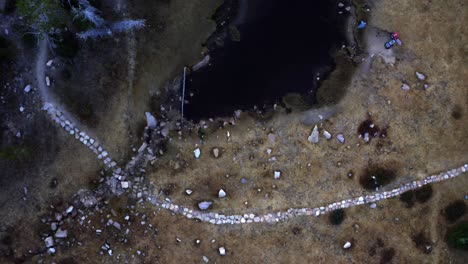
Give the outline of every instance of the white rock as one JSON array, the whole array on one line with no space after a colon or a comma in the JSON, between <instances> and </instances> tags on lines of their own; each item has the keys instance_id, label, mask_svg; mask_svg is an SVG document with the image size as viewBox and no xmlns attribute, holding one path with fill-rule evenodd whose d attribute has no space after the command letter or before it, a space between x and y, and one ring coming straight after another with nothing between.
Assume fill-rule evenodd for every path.
<instances>
[{"instance_id":1,"label":"white rock","mask_svg":"<svg viewBox=\"0 0 468 264\"><path fill-rule=\"evenodd\" d=\"M205 256L203 256L203 260L206 264L207 263L209 262L209 258Z\"/></svg>"},{"instance_id":2,"label":"white rock","mask_svg":"<svg viewBox=\"0 0 468 264\"><path fill-rule=\"evenodd\" d=\"M226 192L222 189L220 189L218 193L218 197L221 198L227 197L226 196Z\"/></svg>"},{"instance_id":3,"label":"white rock","mask_svg":"<svg viewBox=\"0 0 468 264\"><path fill-rule=\"evenodd\" d=\"M73 211L74 208L75 207L71 206L66 209L66 213L69 214Z\"/></svg>"},{"instance_id":4,"label":"white rock","mask_svg":"<svg viewBox=\"0 0 468 264\"><path fill-rule=\"evenodd\" d=\"M323 134L327 140L331 139L332 137L332 136L328 131L324 130L323 133Z\"/></svg>"},{"instance_id":5,"label":"white rock","mask_svg":"<svg viewBox=\"0 0 468 264\"><path fill-rule=\"evenodd\" d=\"M274 179L279 179L281 176L281 172L279 171L274 171Z\"/></svg>"},{"instance_id":6,"label":"white rock","mask_svg":"<svg viewBox=\"0 0 468 264\"><path fill-rule=\"evenodd\" d=\"M372 203L370 206L370 208L375 209L377 207L376 203Z\"/></svg>"},{"instance_id":7,"label":"white rock","mask_svg":"<svg viewBox=\"0 0 468 264\"><path fill-rule=\"evenodd\" d=\"M26 109L25 108L21 106L19 109L20 112L22 112Z\"/></svg>"},{"instance_id":8,"label":"white rock","mask_svg":"<svg viewBox=\"0 0 468 264\"><path fill-rule=\"evenodd\" d=\"M223 256L226 254L226 251L224 247L220 247L219 250L220 255Z\"/></svg>"},{"instance_id":9,"label":"white rock","mask_svg":"<svg viewBox=\"0 0 468 264\"><path fill-rule=\"evenodd\" d=\"M349 249L351 246L352 245L351 242L347 241L344 245L343 248L345 249Z\"/></svg>"},{"instance_id":10,"label":"white rock","mask_svg":"<svg viewBox=\"0 0 468 264\"><path fill-rule=\"evenodd\" d=\"M216 158L218 158L220 153L219 149L217 148L215 148L211 151L213 152L213 156Z\"/></svg>"},{"instance_id":11,"label":"white rock","mask_svg":"<svg viewBox=\"0 0 468 264\"><path fill-rule=\"evenodd\" d=\"M338 7L344 7L344 4L340 2L338 3Z\"/></svg>"},{"instance_id":12,"label":"white rock","mask_svg":"<svg viewBox=\"0 0 468 264\"><path fill-rule=\"evenodd\" d=\"M145 112L146 117L147 121L147 126L152 129L156 128L157 124L157 120L156 119L150 112Z\"/></svg>"},{"instance_id":13,"label":"white rock","mask_svg":"<svg viewBox=\"0 0 468 264\"><path fill-rule=\"evenodd\" d=\"M190 195L194 192L190 189L186 189L185 191L187 195Z\"/></svg>"},{"instance_id":14,"label":"white rock","mask_svg":"<svg viewBox=\"0 0 468 264\"><path fill-rule=\"evenodd\" d=\"M121 186L124 190L125 189L129 188L129 182L127 181L123 181L121 182Z\"/></svg>"},{"instance_id":15,"label":"white rock","mask_svg":"<svg viewBox=\"0 0 468 264\"><path fill-rule=\"evenodd\" d=\"M67 230L63 230L60 228L56 231L55 236L55 237L60 238L66 238L67 236Z\"/></svg>"},{"instance_id":16,"label":"white rock","mask_svg":"<svg viewBox=\"0 0 468 264\"><path fill-rule=\"evenodd\" d=\"M54 246L54 240L52 236L50 236L46 238L45 237L44 241L46 245L46 247L50 247Z\"/></svg>"},{"instance_id":17,"label":"white rock","mask_svg":"<svg viewBox=\"0 0 468 264\"><path fill-rule=\"evenodd\" d=\"M212 202L207 201L203 201L199 203L198 202L198 206L200 210L207 210L210 206L211 208Z\"/></svg>"},{"instance_id":18,"label":"white rock","mask_svg":"<svg viewBox=\"0 0 468 264\"><path fill-rule=\"evenodd\" d=\"M404 83L401 88L401 89L405 91L409 91L410 90L410 86L409 85Z\"/></svg>"},{"instance_id":19,"label":"white rock","mask_svg":"<svg viewBox=\"0 0 468 264\"><path fill-rule=\"evenodd\" d=\"M50 86L50 80L49 76L46 76L45 79L46 85L49 86Z\"/></svg>"},{"instance_id":20,"label":"white rock","mask_svg":"<svg viewBox=\"0 0 468 264\"><path fill-rule=\"evenodd\" d=\"M25 93L29 93L31 90L31 85L29 84L25 86L24 91Z\"/></svg>"},{"instance_id":21,"label":"white rock","mask_svg":"<svg viewBox=\"0 0 468 264\"><path fill-rule=\"evenodd\" d=\"M317 144L319 140L318 136L319 137L318 127L316 126L315 126L312 132L308 138L308 141L313 143L316 144Z\"/></svg>"},{"instance_id":22,"label":"white rock","mask_svg":"<svg viewBox=\"0 0 468 264\"><path fill-rule=\"evenodd\" d=\"M50 67L52 65L53 61L54 60L49 60L48 62L47 60L46 66Z\"/></svg>"},{"instance_id":23,"label":"white rock","mask_svg":"<svg viewBox=\"0 0 468 264\"><path fill-rule=\"evenodd\" d=\"M338 141L342 144L346 143L345 142L345 139L343 135L342 134L338 134L336 137Z\"/></svg>"},{"instance_id":24,"label":"white rock","mask_svg":"<svg viewBox=\"0 0 468 264\"><path fill-rule=\"evenodd\" d=\"M201 152L199 148L197 148L193 151L194 153L195 158L199 159L198 158L200 157L201 153Z\"/></svg>"},{"instance_id":25,"label":"white rock","mask_svg":"<svg viewBox=\"0 0 468 264\"><path fill-rule=\"evenodd\" d=\"M50 253L51 255L55 253L56 251L56 249L52 247L50 249L49 247L47 251L49 255Z\"/></svg>"},{"instance_id":26,"label":"white rock","mask_svg":"<svg viewBox=\"0 0 468 264\"><path fill-rule=\"evenodd\" d=\"M425 80L426 78L427 77L423 74L419 72L416 72L416 76L417 76L419 80Z\"/></svg>"}]
</instances>

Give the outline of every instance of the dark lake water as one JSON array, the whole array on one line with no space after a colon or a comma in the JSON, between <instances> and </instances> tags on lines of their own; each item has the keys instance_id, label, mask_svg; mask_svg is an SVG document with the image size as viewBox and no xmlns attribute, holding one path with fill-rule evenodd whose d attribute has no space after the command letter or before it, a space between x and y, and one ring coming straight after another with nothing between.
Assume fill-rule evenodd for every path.
<instances>
[{"instance_id":1,"label":"dark lake water","mask_svg":"<svg viewBox=\"0 0 468 264\"><path fill-rule=\"evenodd\" d=\"M315 99L315 92L318 86L317 73L322 78L334 68L334 63L331 52L342 45L344 41L343 27L344 23L344 16L337 16L338 8L335 1L323 0L252 0L243 2L250 3L247 9L246 19L236 25L240 33L241 41L233 41L228 37L223 39L224 46L210 50L211 59L210 65L188 76L186 90L186 94L193 93L194 97L186 96L190 103L185 106L185 116L189 119L196 120L203 118L232 114L236 109L249 110L255 105L259 107L270 106L281 101L282 96L292 92L301 93L312 103Z\"/></svg>"}]
</instances>

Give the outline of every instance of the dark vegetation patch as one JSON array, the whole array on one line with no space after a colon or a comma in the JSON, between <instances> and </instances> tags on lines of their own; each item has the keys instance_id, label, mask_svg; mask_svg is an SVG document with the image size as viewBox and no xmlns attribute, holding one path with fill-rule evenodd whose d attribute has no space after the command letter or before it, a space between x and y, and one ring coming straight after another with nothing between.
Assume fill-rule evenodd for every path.
<instances>
[{"instance_id":1,"label":"dark vegetation patch","mask_svg":"<svg viewBox=\"0 0 468 264\"><path fill-rule=\"evenodd\" d=\"M378 136L380 131L379 127L370 119L367 119L360 124L358 128L358 134L363 138L368 137L369 139L374 138Z\"/></svg>"},{"instance_id":2,"label":"dark vegetation patch","mask_svg":"<svg viewBox=\"0 0 468 264\"><path fill-rule=\"evenodd\" d=\"M417 234L412 236L412 240L414 243L417 249L418 249L424 253L427 254L431 253L433 248L431 240L427 238L425 234L422 231Z\"/></svg>"},{"instance_id":3,"label":"dark vegetation patch","mask_svg":"<svg viewBox=\"0 0 468 264\"><path fill-rule=\"evenodd\" d=\"M0 158L6 159L11 161L15 161L22 162L29 160L32 156L33 151L32 150L29 146L25 145L16 145L12 146L8 146L0 149Z\"/></svg>"},{"instance_id":4,"label":"dark vegetation patch","mask_svg":"<svg viewBox=\"0 0 468 264\"><path fill-rule=\"evenodd\" d=\"M463 112L462 108L458 105L456 105L453 109L451 115L454 119L458 120L462 118L463 114Z\"/></svg>"},{"instance_id":5,"label":"dark vegetation patch","mask_svg":"<svg viewBox=\"0 0 468 264\"><path fill-rule=\"evenodd\" d=\"M295 235L300 235L302 232L302 228L295 226L297 227L293 227L292 229L292 233Z\"/></svg>"},{"instance_id":6,"label":"dark vegetation patch","mask_svg":"<svg viewBox=\"0 0 468 264\"><path fill-rule=\"evenodd\" d=\"M4 11L5 14L9 14L13 13L16 9L16 2L18 1L14 0L6 0Z\"/></svg>"},{"instance_id":7,"label":"dark vegetation patch","mask_svg":"<svg viewBox=\"0 0 468 264\"><path fill-rule=\"evenodd\" d=\"M56 46L55 50L57 54L58 55L62 57L67 59L71 59L75 57L79 50L79 45L78 41L73 33L69 31L65 32L59 36L56 36L60 39L56 42Z\"/></svg>"},{"instance_id":8,"label":"dark vegetation patch","mask_svg":"<svg viewBox=\"0 0 468 264\"><path fill-rule=\"evenodd\" d=\"M458 224L452 228L447 232L446 239L447 244L451 247L466 250L468 250L468 222L466 221L465 221Z\"/></svg>"},{"instance_id":9,"label":"dark vegetation patch","mask_svg":"<svg viewBox=\"0 0 468 264\"><path fill-rule=\"evenodd\" d=\"M50 182L49 184L49 188L54 189L58 186L58 180L57 178L53 178Z\"/></svg>"},{"instance_id":10,"label":"dark vegetation patch","mask_svg":"<svg viewBox=\"0 0 468 264\"><path fill-rule=\"evenodd\" d=\"M24 34L23 34L21 39L23 43L26 48L31 49L35 47L36 47L37 43L38 43L38 39L36 35L32 34L26 34L28 33Z\"/></svg>"},{"instance_id":11,"label":"dark vegetation patch","mask_svg":"<svg viewBox=\"0 0 468 264\"><path fill-rule=\"evenodd\" d=\"M380 255L381 256L380 263L383 264L390 263L394 257L395 253L396 253L394 249L392 248L387 248L383 249Z\"/></svg>"},{"instance_id":12,"label":"dark vegetation patch","mask_svg":"<svg viewBox=\"0 0 468 264\"><path fill-rule=\"evenodd\" d=\"M404 205L408 208L412 208L414 204L414 192L412 191L408 191L400 195L400 201L401 201L406 204Z\"/></svg>"},{"instance_id":13,"label":"dark vegetation patch","mask_svg":"<svg viewBox=\"0 0 468 264\"><path fill-rule=\"evenodd\" d=\"M170 183L166 185L161 189L161 191L162 193L167 196L171 195L174 191L176 187L175 184L171 183Z\"/></svg>"},{"instance_id":14,"label":"dark vegetation patch","mask_svg":"<svg viewBox=\"0 0 468 264\"><path fill-rule=\"evenodd\" d=\"M445 219L450 223L453 223L466 213L466 205L463 200L457 200L445 207L444 212Z\"/></svg>"},{"instance_id":15,"label":"dark vegetation patch","mask_svg":"<svg viewBox=\"0 0 468 264\"><path fill-rule=\"evenodd\" d=\"M414 193L416 200L420 203L424 203L428 201L432 196L433 192L432 186L430 185L426 185L422 187L415 190Z\"/></svg>"},{"instance_id":16,"label":"dark vegetation patch","mask_svg":"<svg viewBox=\"0 0 468 264\"><path fill-rule=\"evenodd\" d=\"M75 259L71 257L66 257L68 258L64 258L58 261L60 262L57 263L62 264L78 264L78 263Z\"/></svg>"},{"instance_id":17,"label":"dark vegetation patch","mask_svg":"<svg viewBox=\"0 0 468 264\"><path fill-rule=\"evenodd\" d=\"M0 64L10 61L14 58L15 49L11 42L9 41L5 38L1 36L0 37Z\"/></svg>"},{"instance_id":18,"label":"dark vegetation patch","mask_svg":"<svg viewBox=\"0 0 468 264\"><path fill-rule=\"evenodd\" d=\"M360 177L359 181L362 187L369 190L375 190L390 183L396 178L397 174L397 169L392 165L371 165L370 167L366 168Z\"/></svg>"},{"instance_id":19,"label":"dark vegetation patch","mask_svg":"<svg viewBox=\"0 0 468 264\"><path fill-rule=\"evenodd\" d=\"M377 250L384 247L385 245L382 239L381 238L377 238L376 242L369 247L368 252L369 256L374 256L377 252Z\"/></svg>"},{"instance_id":20,"label":"dark vegetation patch","mask_svg":"<svg viewBox=\"0 0 468 264\"><path fill-rule=\"evenodd\" d=\"M380 138L387 138L388 136L388 127L385 127L381 129L380 132Z\"/></svg>"},{"instance_id":21,"label":"dark vegetation patch","mask_svg":"<svg viewBox=\"0 0 468 264\"><path fill-rule=\"evenodd\" d=\"M338 209L333 211L332 211L329 216L329 220L331 224L335 225L339 225L344 221L345 215L345 211L342 209Z\"/></svg>"},{"instance_id":22,"label":"dark vegetation patch","mask_svg":"<svg viewBox=\"0 0 468 264\"><path fill-rule=\"evenodd\" d=\"M414 202L424 203L428 201L432 196L433 192L432 186L428 185L426 185L422 187L413 191L413 190L408 191L400 195L400 201L404 202L407 208L411 208L416 203Z\"/></svg>"}]
</instances>

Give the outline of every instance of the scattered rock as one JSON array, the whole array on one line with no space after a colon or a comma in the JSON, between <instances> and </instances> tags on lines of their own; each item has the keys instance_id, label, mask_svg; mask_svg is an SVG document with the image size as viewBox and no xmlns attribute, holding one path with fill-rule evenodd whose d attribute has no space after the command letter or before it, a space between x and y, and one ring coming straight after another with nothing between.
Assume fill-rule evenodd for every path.
<instances>
[{"instance_id":1,"label":"scattered rock","mask_svg":"<svg viewBox=\"0 0 468 264\"><path fill-rule=\"evenodd\" d=\"M269 133L268 135L268 139L271 143L275 143L276 138L274 134L273 133Z\"/></svg>"},{"instance_id":2,"label":"scattered rock","mask_svg":"<svg viewBox=\"0 0 468 264\"><path fill-rule=\"evenodd\" d=\"M338 141L342 144L346 143L345 142L345 139L343 135L342 134L338 134L336 137Z\"/></svg>"},{"instance_id":3,"label":"scattered rock","mask_svg":"<svg viewBox=\"0 0 468 264\"><path fill-rule=\"evenodd\" d=\"M29 93L31 90L31 85L29 84L25 86L24 91L25 93Z\"/></svg>"},{"instance_id":4,"label":"scattered rock","mask_svg":"<svg viewBox=\"0 0 468 264\"><path fill-rule=\"evenodd\" d=\"M71 206L66 209L66 213L68 214L72 213L72 212L74 208L75 207Z\"/></svg>"},{"instance_id":5,"label":"scattered rock","mask_svg":"<svg viewBox=\"0 0 468 264\"><path fill-rule=\"evenodd\" d=\"M166 127L165 127L161 130L161 134L163 137L167 137L169 134L169 129Z\"/></svg>"},{"instance_id":6,"label":"scattered rock","mask_svg":"<svg viewBox=\"0 0 468 264\"><path fill-rule=\"evenodd\" d=\"M223 256L226 254L226 251L224 247L220 247L219 250L220 255Z\"/></svg>"},{"instance_id":7,"label":"scattered rock","mask_svg":"<svg viewBox=\"0 0 468 264\"><path fill-rule=\"evenodd\" d=\"M187 195L190 195L194 192L190 189L186 189L185 192Z\"/></svg>"},{"instance_id":8,"label":"scattered rock","mask_svg":"<svg viewBox=\"0 0 468 264\"><path fill-rule=\"evenodd\" d=\"M121 186L124 190L125 189L129 188L129 182L127 181L123 181L121 182Z\"/></svg>"},{"instance_id":9,"label":"scattered rock","mask_svg":"<svg viewBox=\"0 0 468 264\"><path fill-rule=\"evenodd\" d=\"M212 204L212 202L208 201L203 201L199 203L198 202L198 206L200 210L206 210L210 208Z\"/></svg>"},{"instance_id":10,"label":"scattered rock","mask_svg":"<svg viewBox=\"0 0 468 264\"><path fill-rule=\"evenodd\" d=\"M316 144L317 144L319 140L319 135L318 128L319 127L315 126L312 132L308 138L308 141L313 143Z\"/></svg>"},{"instance_id":11,"label":"scattered rock","mask_svg":"<svg viewBox=\"0 0 468 264\"><path fill-rule=\"evenodd\" d=\"M60 228L56 231L55 236L55 237L60 238L66 238L67 236L67 230L63 230Z\"/></svg>"},{"instance_id":12,"label":"scattered rock","mask_svg":"<svg viewBox=\"0 0 468 264\"><path fill-rule=\"evenodd\" d=\"M410 86L409 85L404 83L401 87L401 89L405 91L409 91L410 90Z\"/></svg>"},{"instance_id":13,"label":"scattered rock","mask_svg":"<svg viewBox=\"0 0 468 264\"><path fill-rule=\"evenodd\" d=\"M49 60L46 64L46 66L50 67L52 65L53 61L54 60Z\"/></svg>"},{"instance_id":14,"label":"scattered rock","mask_svg":"<svg viewBox=\"0 0 468 264\"><path fill-rule=\"evenodd\" d=\"M20 112L22 112L26 109L25 108L21 106L19 109Z\"/></svg>"},{"instance_id":15,"label":"scattered rock","mask_svg":"<svg viewBox=\"0 0 468 264\"><path fill-rule=\"evenodd\" d=\"M54 246L54 240L52 236L50 236L44 239L44 240L46 247L49 247L47 248Z\"/></svg>"},{"instance_id":16,"label":"scattered rock","mask_svg":"<svg viewBox=\"0 0 468 264\"><path fill-rule=\"evenodd\" d=\"M157 125L157 121L155 117L149 112L145 112L147 122L147 126L151 129L155 129Z\"/></svg>"},{"instance_id":17,"label":"scattered rock","mask_svg":"<svg viewBox=\"0 0 468 264\"><path fill-rule=\"evenodd\" d=\"M199 148L197 148L193 151L194 153L194 155L197 160L200 156L201 154L201 152Z\"/></svg>"},{"instance_id":18,"label":"scattered rock","mask_svg":"<svg viewBox=\"0 0 468 264\"><path fill-rule=\"evenodd\" d=\"M324 129L323 134L327 140L330 140L332 137L331 133L329 133L329 132L325 130Z\"/></svg>"},{"instance_id":19,"label":"scattered rock","mask_svg":"<svg viewBox=\"0 0 468 264\"><path fill-rule=\"evenodd\" d=\"M50 80L49 76L46 76L45 79L46 84L49 88L50 84Z\"/></svg>"},{"instance_id":20,"label":"scattered rock","mask_svg":"<svg viewBox=\"0 0 468 264\"><path fill-rule=\"evenodd\" d=\"M226 196L226 192L222 189L220 189L218 193L218 197L221 198L227 197Z\"/></svg>"},{"instance_id":21,"label":"scattered rock","mask_svg":"<svg viewBox=\"0 0 468 264\"><path fill-rule=\"evenodd\" d=\"M206 264L207 263L209 262L209 258L205 256L203 256L203 260Z\"/></svg>"},{"instance_id":22,"label":"scattered rock","mask_svg":"<svg viewBox=\"0 0 468 264\"><path fill-rule=\"evenodd\" d=\"M279 179L281 176L281 172L279 171L274 171L274 179Z\"/></svg>"},{"instance_id":23,"label":"scattered rock","mask_svg":"<svg viewBox=\"0 0 468 264\"><path fill-rule=\"evenodd\" d=\"M418 79L422 81L426 79L426 76L425 75L421 73L416 71L416 75L418 78Z\"/></svg>"},{"instance_id":24,"label":"scattered rock","mask_svg":"<svg viewBox=\"0 0 468 264\"><path fill-rule=\"evenodd\" d=\"M213 148L212 151L214 157L217 158L220 156L220 152L219 148Z\"/></svg>"},{"instance_id":25,"label":"scattered rock","mask_svg":"<svg viewBox=\"0 0 468 264\"><path fill-rule=\"evenodd\" d=\"M343 247L344 249L348 249L352 246L351 242L347 241L344 245Z\"/></svg>"},{"instance_id":26,"label":"scattered rock","mask_svg":"<svg viewBox=\"0 0 468 264\"><path fill-rule=\"evenodd\" d=\"M83 205L84 207L88 208L93 206L97 204L97 198L96 198L94 193L91 191L87 189L82 189L78 191L77 195L79 200Z\"/></svg>"},{"instance_id":27,"label":"scattered rock","mask_svg":"<svg viewBox=\"0 0 468 264\"><path fill-rule=\"evenodd\" d=\"M342 8L343 6L344 8L344 4L340 2L338 3L338 7Z\"/></svg>"},{"instance_id":28,"label":"scattered rock","mask_svg":"<svg viewBox=\"0 0 468 264\"><path fill-rule=\"evenodd\" d=\"M243 184L247 183L247 179L245 178L241 178L240 182Z\"/></svg>"}]
</instances>

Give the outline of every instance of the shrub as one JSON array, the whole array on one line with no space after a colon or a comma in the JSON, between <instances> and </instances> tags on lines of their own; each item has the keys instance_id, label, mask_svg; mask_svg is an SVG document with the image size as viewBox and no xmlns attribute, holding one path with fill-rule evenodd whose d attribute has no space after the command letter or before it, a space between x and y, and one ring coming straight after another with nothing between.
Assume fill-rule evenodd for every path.
<instances>
[{"instance_id":1,"label":"shrub","mask_svg":"<svg viewBox=\"0 0 468 264\"><path fill-rule=\"evenodd\" d=\"M446 241L448 245L452 247L461 249L468 250L468 222L465 221L460 223L451 229L447 234Z\"/></svg>"},{"instance_id":2,"label":"shrub","mask_svg":"<svg viewBox=\"0 0 468 264\"><path fill-rule=\"evenodd\" d=\"M329 216L329 220L331 224L336 225L338 225L342 223L345 217L345 213L343 209L338 209L333 211L332 211Z\"/></svg>"},{"instance_id":3,"label":"shrub","mask_svg":"<svg viewBox=\"0 0 468 264\"><path fill-rule=\"evenodd\" d=\"M445 217L448 222L452 223L459 219L461 216L465 214L466 210L466 206L463 200L457 200L445 207L444 213Z\"/></svg>"}]
</instances>

